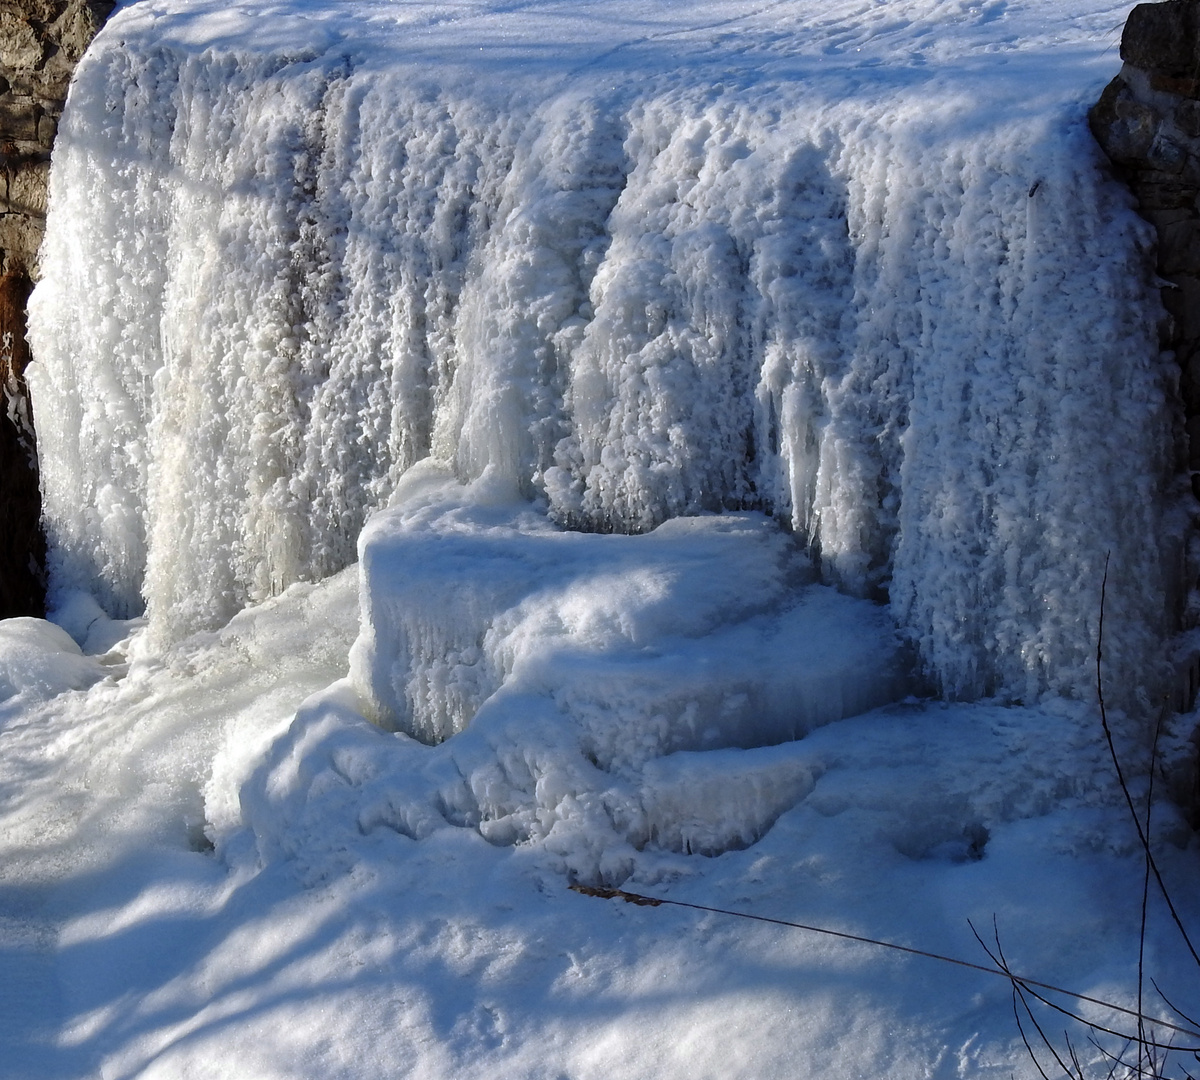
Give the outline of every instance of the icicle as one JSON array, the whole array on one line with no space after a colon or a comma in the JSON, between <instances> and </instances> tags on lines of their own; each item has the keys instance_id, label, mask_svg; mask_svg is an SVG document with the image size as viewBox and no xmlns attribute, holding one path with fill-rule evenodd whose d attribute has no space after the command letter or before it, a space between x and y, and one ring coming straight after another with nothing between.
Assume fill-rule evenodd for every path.
<instances>
[{"instance_id":1,"label":"icicle","mask_svg":"<svg viewBox=\"0 0 1200 1080\"><path fill-rule=\"evenodd\" d=\"M995 116L986 136L950 125L931 141L926 112L851 99L813 109L799 84L769 94L680 82L670 89L630 77L500 92L357 66L345 50L250 55L117 39L118 17L80 67L56 148L43 279L32 302L33 386L56 589L88 588L117 616L146 605L157 633L168 638L221 623L243 605L353 562L358 533L413 463L433 454L467 481L486 472L574 528L641 533L678 514L761 508L807 541L826 579L857 595L884 599L946 694L1028 696L1078 686L1090 656L1100 562L1112 550L1113 671L1150 672L1166 626L1168 369L1156 352L1157 301L1144 256L1145 233L1119 191L1102 177L1082 127L1060 119L1050 135Z\"/></svg>"}]
</instances>

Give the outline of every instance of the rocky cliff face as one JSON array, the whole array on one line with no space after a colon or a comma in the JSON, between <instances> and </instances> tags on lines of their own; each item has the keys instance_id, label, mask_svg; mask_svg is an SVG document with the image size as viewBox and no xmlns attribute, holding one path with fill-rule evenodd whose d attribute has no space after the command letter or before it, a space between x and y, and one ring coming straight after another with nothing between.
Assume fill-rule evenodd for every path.
<instances>
[{"instance_id":1,"label":"rocky cliff face","mask_svg":"<svg viewBox=\"0 0 1200 1080\"><path fill-rule=\"evenodd\" d=\"M1165 345L1174 351L1181 368L1181 390L1187 418L1188 464L1200 495L1200 356L1200 0L1171 0L1135 6L1127 21L1121 43L1122 71L1108 86L1089 116L1093 133L1139 201L1139 210L1156 228L1158 235L1157 269L1165 284L1162 299L1172 318Z\"/></svg>"},{"instance_id":2,"label":"rocky cliff face","mask_svg":"<svg viewBox=\"0 0 1200 1080\"><path fill-rule=\"evenodd\" d=\"M1180 390L1186 427L1182 464L1191 474L1193 492L1200 499L1200 0L1168 0L1137 5L1128 16L1120 45L1124 66L1089 114L1092 132L1138 200L1140 213L1154 225L1158 235L1157 270L1163 284L1163 303L1172 318L1163 335L1163 347L1173 351L1180 368ZM1190 634L1176 658L1180 677L1177 707L1188 710L1195 703L1200 686L1200 650ZM1182 617L1183 630L1200 626L1200 586L1197 582L1195 533L1180 593L1191 593ZM1192 795L1193 817L1200 818L1200 767L1196 769Z\"/></svg>"},{"instance_id":3,"label":"rocky cliff face","mask_svg":"<svg viewBox=\"0 0 1200 1080\"><path fill-rule=\"evenodd\" d=\"M0 407L0 511L6 523L0 534L0 617L41 613L44 602L43 562L44 558L31 411L22 376L29 354L25 339L25 304L38 271L37 255L44 229L50 152L72 72L85 48L114 5L109 0L0 0Z\"/></svg>"}]
</instances>

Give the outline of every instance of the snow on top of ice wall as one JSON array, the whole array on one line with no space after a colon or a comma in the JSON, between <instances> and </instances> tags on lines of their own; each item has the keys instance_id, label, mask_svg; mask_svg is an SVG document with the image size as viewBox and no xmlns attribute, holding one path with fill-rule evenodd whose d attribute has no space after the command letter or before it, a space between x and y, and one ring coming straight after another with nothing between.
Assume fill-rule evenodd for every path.
<instances>
[{"instance_id":1,"label":"snow on top of ice wall","mask_svg":"<svg viewBox=\"0 0 1200 1080\"><path fill-rule=\"evenodd\" d=\"M731 508L765 508L811 539L826 578L859 595L883 596L947 694L1068 692L1087 680L1104 558L1111 551L1109 655L1116 674L1151 671L1165 631L1171 365L1159 358L1147 231L1103 169L1081 119L1116 11L1112 5L896 4L594 4L471 5L139 3L117 14L79 68L55 151L43 279L32 301L33 374L55 588L88 588L117 616L142 607L164 638L221 623L246 603L353 562L358 531L412 463L434 454L470 480L489 466L561 522L597 530L644 531L673 516Z\"/></svg>"}]
</instances>

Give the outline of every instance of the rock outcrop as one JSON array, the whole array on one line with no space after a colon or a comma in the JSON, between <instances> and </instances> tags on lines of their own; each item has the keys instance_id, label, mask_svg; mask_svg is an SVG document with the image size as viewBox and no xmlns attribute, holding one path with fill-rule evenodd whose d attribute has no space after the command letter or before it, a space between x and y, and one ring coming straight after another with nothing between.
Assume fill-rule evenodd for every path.
<instances>
[{"instance_id":1,"label":"rock outcrop","mask_svg":"<svg viewBox=\"0 0 1200 1080\"><path fill-rule=\"evenodd\" d=\"M1200 497L1200 0L1168 0L1135 6L1126 23L1121 44L1122 70L1106 89L1088 117L1094 135L1138 200L1140 213L1155 226L1158 235L1157 270L1164 282L1163 301L1172 318L1164 346L1173 350L1181 368L1180 385L1187 423L1187 464Z\"/></svg>"},{"instance_id":2,"label":"rock outcrop","mask_svg":"<svg viewBox=\"0 0 1200 1080\"><path fill-rule=\"evenodd\" d=\"M1137 5L1128 16L1121 41L1122 70L1109 84L1089 114L1090 128L1116 170L1137 198L1139 211L1157 230L1157 270L1163 284L1163 303L1171 317L1162 345L1173 352L1179 365L1179 385L1186 427L1184 466L1191 475L1193 492L1200 500L1200 0L1168 0ZM1180 638L1175 659L1178 675L1176 708L1186 712L1195 706L1200 688L1200 590L1196 564L1200 538L1193 533L1180 594L1190 594L1181 613L1181 629L1193 631ZM1192 760L1186 786L1191 793L1181 797L1195 823L1200 823L1200 760ZM1200 731L1194 737L1200 747Z\"/></svg>"},{"instance_id":3,"label":"rock outcrop","mask_svg":"<svg viewBox=\"0 0 1200 1080\"><path fill-rule=\"evenodd\" d=\"M0 0L0 512L6 521L0 532L0 617L41 613L44 606L44 541L42 537L32 415L22 376L29 354L25 339L25 304L38 272L37 255L44 229L50 152L72 72L93 36L114 5L111 0Z\"/></svg>"}]
</instances>

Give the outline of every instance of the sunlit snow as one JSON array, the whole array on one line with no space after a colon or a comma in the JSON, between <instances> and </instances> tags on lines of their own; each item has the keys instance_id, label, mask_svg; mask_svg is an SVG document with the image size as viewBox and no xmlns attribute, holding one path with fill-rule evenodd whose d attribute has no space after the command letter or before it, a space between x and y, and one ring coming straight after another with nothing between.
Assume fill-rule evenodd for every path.
<instances>
[{"instance_id":1,"label":"sunlit snow","mask_svg":"<svg viewBox=\"0 0 1200 1080\"><path fill-rule=\"evenodd\" d=\"M142 0L118 11L80 65L55 150L43 275L32 300L33 386L52 567L53 619L0 622L0 1076L185 1078L1002 1077L1031 1075L1005 979L768 924L675 907L641 908L577 895L568 884L606 885L889 940L986 964L968 923L998 934L1016 970L1127 1007L1134 1005L1142 863L1103 746L1094 696L1100 583L1108 561L1104 669L1120 748L1138 778L1168 666L1183 547L1171 357L1161 355L1151 235L1088 135L1083 114L1115 69L1125 6L1101 0L888 0L230 3ZM1200 925L1191 828L1164 798L1152 832L1185 917ZM1146 966L1184 1011L1200 1008L1200 978L1155 907ZM1170 717L1160 795L1181 795L1193 718Z\"/></svg>"}]
</instances>

